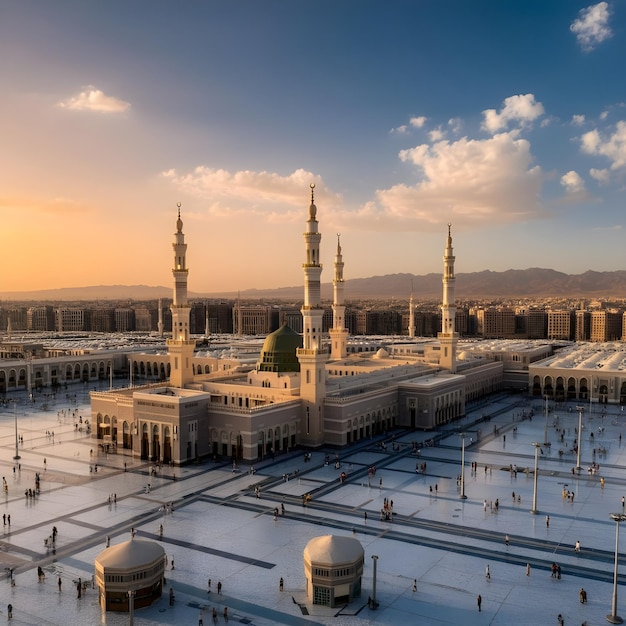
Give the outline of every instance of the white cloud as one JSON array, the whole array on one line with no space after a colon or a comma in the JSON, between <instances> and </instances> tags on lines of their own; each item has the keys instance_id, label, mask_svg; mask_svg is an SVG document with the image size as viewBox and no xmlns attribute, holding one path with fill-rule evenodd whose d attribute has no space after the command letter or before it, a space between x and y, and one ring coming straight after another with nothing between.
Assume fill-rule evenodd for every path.
<instances>
[{"instance_id":1,"label":"white cloud","mask_svg":"<svg viewBox=\"0 0 626 626\"><path fill-rule=\"evenodd\" d=\"M390 130L390 134L405 134L408 130L408 126L406 125L402 125L397 127Z\"/></svg>"},{"instance_id":2,"label":"white cloud","mask_svg":"<svg viewBox=\"0 0 626 626\"><path fill-rule=\"evenodd\" d=\"M428 136L431 142L436 142L440 141L445 138L445 134L441 127L436 128L438 129L434 129L428 133Z\"/></svg>"},{"instance_id":3,"label":"white cloud","mask_svg":"<svg viewBox=\"0 0 626 626\"><path fill-rule=\"evenodd\" d=\"M598 183L604 184L608 183L610 179L610 171L607 169L601 169L591 168L589 171L590 176L595 179Z\"/></svg>"},{"instance_id":4,"label":"white cloud","mask_svg":"<svg viewBox=\"0 0 626 626\"><path fill-rule=\"evenodd\" d=\"M584 181L576 171L572 170L561 177L560 181L562 186L565 188L567 194L579 194L584 192L585 188Z\"/></svg>"},{"instance_id":5,"label":"white cloud","mask_svg":"<svg viewBox=\"0 0 626 626\"><path fill-rule=\"evenodd\" d=\"M611 161L610 170L616 170L621 169L626 167L626 121L619 121L616 126L614 133L607 138L603 138L597 129L595 129L584 134L580 138L582 151L592 155L603 156Z\"/></svg>"},{"instance_id":6,"label":"white cloud","mask_svg":"<svg viewBox=\"0 0 626 626\"><path fill-rule=\"evenodd\" d=\"M482 112L484 117L482 128L487 131L493 133L506 128L511 124L518 124L523 127L544 114L544 107L540 102L536 102L534 94L524 94L511 96L505 99L500 114L494 109L488 109Z\"/></svg>"},{"instance_id":7,"label":"white cloud","mask_svg":"<svg viewBox=\"0 0 626 626\"><path fill-rule=\"evenodd\" d=\"M601 2L595 5L592 5L579 11L579 16L570 26L570 31L576 34L578 42L585 51L592 51L596 46L612 36L612 32L608 22L610 13L607 2Z\"/></svg>"},{"instance_id":8,"label":"white cloud","mask_svg":"<svg viewBox=\"0 0 626 626\"><path fill-rule=\"evenodd\" d=\"M208 208L211 215L259 214L269 221L276 219L276 215L293 215L294 219L302 219L302 207L309 205L310 183L315 183L315 200L322 198L326 210L338 204L337 196L329 192L320 177L300 168L287 176L265 171L258 172L247 170L234 172L202 166L198 166L190 172L180 174L173 168L161 174L181 191L208 201ZM289 209L298 209L292 214Z\"/></svg>"},{"instance_id":9,"label":"white cloud","mask_svg":"<svg viewBox=\"0 0 626 626\"><path fill-rule=\"evenodd\" d=\"M448 120L448 125L453 134L459 134L462 128L462 120L459 118L452 118Z\"/></svg>"},{"instance_id":10,"label":"white cloud","mask_svg":"<svg viewBox=\"0 0 626 626\"><path fill-rule=\"evenodd\" d=\"M424 116L420 116L418 117L412 117L410 120L410 125L416 128L422 128L428 119Z\"/></svg>"},{"instance_id":11,"label":"white cloud","mask_svg":"<svg viewBox=\"0 0 626 626\"><path fill-rule=\"evenodd\" d=\"M67 99L58 103L59 107L71 110L76 110L80 111L84 110L109 113L121 113L130 108L131 104L116 97L108 96L102 91L93 86L88 86L76 96Z\"/></svg>"},{"instance_id":12,"label":"white cloud","mask_svg":"<svg viewBox=\"0 0 626 626\"><path fill-rule=\"evenodd\" d=\"M483 140L472 140L465 137L453 142L441 141L431 145L424 144L399 152L399 158L416 166L420 172L422 181L413 186L401 184L376 192L376 203L368 203L359 211L359 220L374 221L383 229L417 229L444 224L450 221L474 226L525 220L539 216L542 211L539 197L542 179L540 167L533 167L529 141L518 138L515 133L502 133Z\"/></svg>"},{"instance_id":13,"label":"white cloud","mask_svg":"<svg viewBox=\"0 0 626 626\"><path fill-rule=\"evenodd\" d=\"M585 116L583 115L573 115L572 118L572 124L576 126L580 126L584 124L585 120Z\"/></svg>"},{"instance_id":14,"label":"white cloud","mask_svg":"<svg viewBox=\"0 0 626 626\"><path fill-rule=\"evenodd\" d=\"M608 116L608 111L603 111L600 115L600 120L605 121Z\"/></svg>"}]
</instances>

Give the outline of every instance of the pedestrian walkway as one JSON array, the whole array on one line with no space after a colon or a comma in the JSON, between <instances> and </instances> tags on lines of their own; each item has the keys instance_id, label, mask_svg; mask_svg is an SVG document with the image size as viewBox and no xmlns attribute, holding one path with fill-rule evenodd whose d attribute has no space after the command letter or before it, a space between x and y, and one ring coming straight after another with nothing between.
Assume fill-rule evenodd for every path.
<instances>
[{"instance_id":1,"label":"pedestrian walkway","mask_svg":"<svg viewBox=\"0 0 626 626\"><path fill-rule=\"evenodd\" d=\"M0 616L13 606L12 624L127 625L129 614L102 613L91 583L96 556L107 546L129 539L132 527L139 537L161 542L174 569L167 568L165 594L154 606L135 611L134 624L197 624L201 609L207 624L215 606L222 624L225 605L231 622L267 626L271 624L354 626L404 624L555 624L560 612L568 624L600 624L611 610L615 532L609 513L622 511L622 498L626 493L626 446L621 445L622 414L617 406L584 411L580 471L575 469L578 413L565 405L545 416L542 402L503 397L472 410L457 430L449 424L439 433L399 432L366 441L344 450L314 450L309 461L298 451L256 464L254 475L225 461L158 470L119 451L107 454L84 430L77 429L77 417L91 421L87 394L81 389L33 406L24 399L0 409L0 471L6 482L0 549ZM348 606L332 609L307 603L302 553L309 540L327 532L357 537L366 553L361 596ZM367 608L374 589L372 556L377 556L376 609ZM465 468L461 469L461 427L465 436ZM78 600L74 580L88 581ZM535 497L534 486L535 442L539 472ZM561 579L551 576L552 562L561 566ZM173 607L167 602L170 586L177 597ZM38 477L40 494L29 497ZM46 579L38 583L37 568L42 567ZM587 603L579 602L581 587L587 592ZM618 613L626 617L624 603L618 603ZM15 459L17 421L19 459ZM49 541L54 526L57 530L56 542ZM536 496L538 513L530 514ZM386 504L391 516L380 515ZM620 575L619 598L624 580Z\"/></svg>"}]
</instances>

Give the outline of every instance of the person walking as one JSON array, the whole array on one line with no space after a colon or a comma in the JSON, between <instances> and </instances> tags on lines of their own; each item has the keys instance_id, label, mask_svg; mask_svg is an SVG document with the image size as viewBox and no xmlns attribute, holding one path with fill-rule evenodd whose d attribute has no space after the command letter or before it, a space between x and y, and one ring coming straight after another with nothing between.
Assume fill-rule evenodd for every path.
<instances>
[{"instance_id":1,"label":"person walking","mask_svg":"<svg viewBox=\"0 0 626 626\"><path fill-rule=\"evenodd\" d=\"M210 577L208 580L208 589L207 593L211 593L211 585L212 581Z\"/></svg>"},{"instance_id":2,"label":"person walking","mask_svg":"<svg viewBox=\"0 0 626 626\"><path fill-rule=\"evenodd\" d=\"M217 624L218 618L217 614L217 610L214 606L212 610L212 615L214 624Z\"/></svg>"},{"instance_id":3,"label":"person walking","mask_svg":"<svg viewBox=\"0 0 626 626\"><path fill-rule=\"evenodd\" d=\"M223 612L223 613L224 620L227 624L229 620L228 615L228 609L225 605Z\"/></svg>"},{"instance_id":4,"label":"person walking","mask_svg":"<svg viewBox=\"0 0 626 626\"><path fill-rule=\"evenodd\" d=\"M480 594L477 597L477 601L478 611L481 612L481 610L482 598Z\"/></svg>"},{"instance_id":5,"label":"person walking","mask_svg":"<svg viewBox=\"0 0 626 626\"><path fill-rule=\"evenodd\" d=\"M282 592L284 588L284 581L282 577L281 577L279 581L279 591Z\"/></svg>"},{"instance_id":6,"label":"person walking","mask_svg":"<svg viewBox=\"0 0 626 626\"><path fill-rule=\"evenodd\" d=\"M218 593L218 595L221 595L222 585L221 581L218 581L217 589Z\"/></svg>"},{"instance_id":7,"label":"person walking","mask_svg":"<svg viewBox=\"0 0 626 626\"><path fill-rule=\"evenodd\" d=\"M530 576L530 571L531 567L529 563L527 563L526 566L526 575L527 577Z\"/></svg>"},{"instance_id":8,"label":"person walking","mask_svg":"<svg viewBox=\"0 0 626 626\"><path fill-rule=\"evenodd\" d=\"M577 540L575 544L575 551L576 553L580 553L580 541Z\"/></svg>"},{"instance_id":9,"label":"person walking","mask_svg":"<svg viewBox=\"0 0 626 626\"><path fill-rule=\"evenodd\" d=\"M414 578L413 585L413 592L416 592L417 590L416 578L415 580Z\"/></svg>"},{"instance_id":10,"label":"person walking","mask_svg":"<svg viewBox=\"0 0 626 626\"><path fill-rule=\"evenodd\" d=\"M485 572L486 580L490 580L490 567L487 563Z\"/></svg>"},{"instance_id":11,"label":"person walking","mask_svg":"<svg viewBox=\"0 0 626 626\"><path fill-rule=\"evenodd\" d=\"M561 614L559 614L557 618L558 622L558 626L564 626L564 620Z\"/></svg>"},{"instance_id":12,"label":"person walking","mask_svg":"<svg viewBox=\"0 0 626 626\"><path fill-rule=\"evenodd\" d=\"M509 546L509 536L507 533L505 536L505 545L508 546Z\"/></svg>"},{"instance_id":13,"label":"person walking","mask_svg":"<svg viewBox=\"0 0 626 626\"><path fill-rule=\"evenodd\" d=\"M58 576L58 588L60 594L62 591L62 580L60 576Z\"/></svg>"},{"instance_id":14,"label":"person walking","mask_svg":"<svg viewBox=\"0 0 626 626\"><path fill-rule=\"evenodd\" d=\"M12 619L13 615L12 614L13 609L12 604L9 603L7 607L7 615L8 619Z\"/></svg>"},{"instance_id":15,"label":"person walking","mask_svg":"<svg viewBox=\"0 0 626 626\"><path fill-rule=\"evenodd\" d=\"M546 515L546 527L549 528L550 522L550 516L548 515Z\"/></svg>"}]
</instances>

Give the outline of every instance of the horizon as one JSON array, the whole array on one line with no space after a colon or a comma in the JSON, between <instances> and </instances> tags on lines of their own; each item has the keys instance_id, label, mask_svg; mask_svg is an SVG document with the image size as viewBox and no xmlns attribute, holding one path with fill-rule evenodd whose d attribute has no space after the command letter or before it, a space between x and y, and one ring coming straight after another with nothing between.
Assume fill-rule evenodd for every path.
<instances>
[{"instance_id":1,"label":"horizon","mask_svg":"<svg viewBox=\"0 0 626 626\"><path fill-rule=\"evenodd\" d=\"M0 31L0 53L14 61L0 68L4 96L1 102L3 194L2 292L26 292L121 284L161 286L170 282L177 204L181 201L191 292L212 293L289 288L302 283L303 234L314 182L325 283L332 282L337 233L341 233L346 280L398 274L440 274L448 223L452 224L456 274L542 267L567 274L618 271L623 267L623 193L626 168L626 97L619 77L626 50L623 3L484 1L479 6L459 0L420 4L406 0L338 4L329 0L232 3L222 0L186 8L145 0L84 5L62 0L53 4L11 3L4 7Z\"/></svg>"}]
</instances>

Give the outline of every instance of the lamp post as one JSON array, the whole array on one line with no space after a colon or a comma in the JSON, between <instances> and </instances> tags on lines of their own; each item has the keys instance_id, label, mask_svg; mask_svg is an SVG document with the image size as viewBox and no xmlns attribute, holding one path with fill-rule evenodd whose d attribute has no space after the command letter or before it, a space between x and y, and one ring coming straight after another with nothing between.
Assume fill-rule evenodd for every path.
<instances>
[{"instance_id":1,"label":"lamp post","mask_svg":"<svg viewBox=\"0 0 626 626\"><path fill-rule=\"evenodd\" d=\"M134 601L135 591L133 590L128 590L129 608L129 626L133 626L134 622Z\"/></svg>"},{"instance_id":2,"label":"lamp post","mask_svg":"<svg viewBox=\"0 0 626 626\"><path fill-rule=\"evenodd\" d=\"M579 413L578 429L577 446L577 464L576 468L579 472L581 469L581 465L580 461L582 442L582 416L584 408L583 406L577 406Z\"/></svg>"},{"instance_id":3,"label":"lamp post","mask_svg":"<svg viewBox=\"0 0 626 626\"><path fill-rule=\"evenodd\" d=\"M461 490L460 499L467 499L465 492L465 479L464 466L465 446L464 441L465 443L465 432L460 434L462 441L462 447L461 470Z\"/></svg>"},{"instance_id":4,"label":"lamp post","mask_svg":"<svg viewBox=\"0 0 626 626\"><path fill-rule=\"evenodd\" d=\"M614 571L614 575L611 613L606 616L607 622L614 624L621 624L624 620L616 614L617 610L617 590L618 568L618 556L619 534L619 523L626 520L626 514L616 513L611 513L610 518L616 522L616 535L615 552Z\"/></svg>"},{"instance_id":5,"label":"lamp post","mask_svg":"<svg viewBox=\"0 0 626 626\"><path fill-rule=\"evenodd\" d=\"M549 407L549 397L545 395L545 417L544 440L544 446L550 446L550 442L548 440L548 429Z\"/></svg>"},{"instance_id":6,"label":"lamp post","mask_svg":"<svg viewBox=\"0 0 626 626\"><path fill-rule=\"evenodd\" d=\"M377 609L378 604L376 600L376 583L377 565L377 561L379 557L376 555L372 555L373 565L373 594L371 606L373 609Z\"/></svg>"},{"instance_id":7,"label":"lamp post","mask_svg":"<svg viewBox=\"0 0 626 626\"><path fill-rule=\"evenodd\" d=\"M534 478L533 483L534 483L533 494L533 504L530 513L535 514L538 512L537 507L537 493L538 471L538 453L541 444L537 442L532 442L532 444L535 448Z\"/></svg>"},{"instance_id":8,"label":"lamp post","mask_svg":"<svg viewBox=\"0 0 626 626\"><path fill-rule=\"evenodd\" d=\"M19 454L18 443L18 439L17 416L17 405L18 399L13 400L14 404L14 412L15 434L15 454L13 458L14 460L18 460L21 458Z\"/></svg>"}]
</instances>

